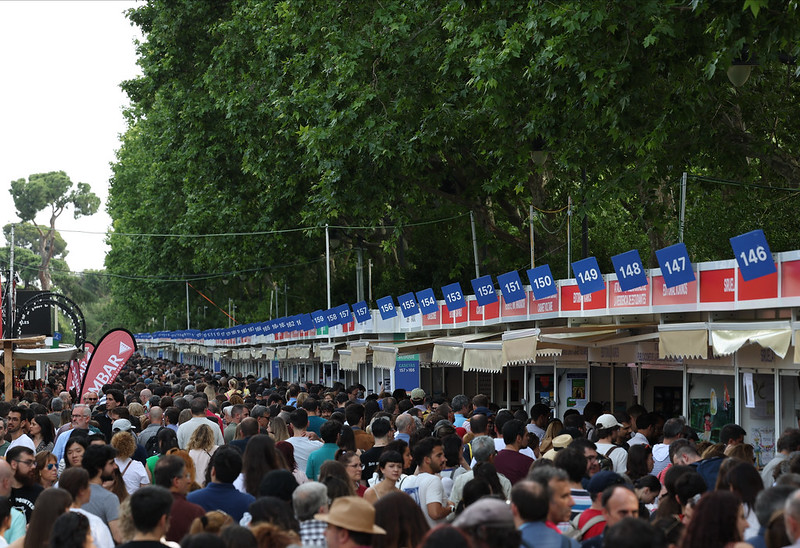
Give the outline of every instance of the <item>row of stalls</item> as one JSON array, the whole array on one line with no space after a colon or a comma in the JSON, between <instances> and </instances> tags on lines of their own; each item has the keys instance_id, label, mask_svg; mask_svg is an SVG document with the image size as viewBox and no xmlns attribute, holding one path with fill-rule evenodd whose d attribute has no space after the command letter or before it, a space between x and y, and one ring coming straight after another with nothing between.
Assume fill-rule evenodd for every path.
<instances>
[{"instance_id":1,"label":"row of stalls","mask_svg":"<svg viewBox=\"0 0 800 548\"><path fill-rule=\"evenodd\" d=\"M797 427L800 414L800 352L795 340L799 328L795 310L800 303L800 252L777 254L777 274L744 282L734 261L695 264L696 281L667 289L658 270L648 271L648 286L622 293L613 274L605 277L605 291L580 296L573 280L559 280L557 296L537 301L528 288L524 307L500 300L495 307L477 305L471 296L458 317L442 302L438 313L397 319L387 324L374 309L368 322L355 322L327 330L220 339L193 339L179 333L136 336L143 353L218 370L300 382L363 384L368 393L422 387L428 394L487 394L501 407L528 409L540 401L551 406L558 417L571 408L581 410L588 400L601 401L610 411L624 410L636 402L667 417L683 415L702 437L713 439L721 426L732 421L743 425L762 463L774 453L775 439L784 428Z\"/></svg>"}]
</instances>

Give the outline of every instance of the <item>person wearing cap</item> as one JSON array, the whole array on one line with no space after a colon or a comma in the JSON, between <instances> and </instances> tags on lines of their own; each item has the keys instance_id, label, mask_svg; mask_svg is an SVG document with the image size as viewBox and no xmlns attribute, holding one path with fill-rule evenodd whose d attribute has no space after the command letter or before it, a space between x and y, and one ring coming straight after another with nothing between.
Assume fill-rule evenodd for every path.
<instances>
[{"instance_id":1,"label":"person wearing cap","mask_svg":"<svg viewBox=\"0 0 800 548\"><path fill-rule=\"evenodd\" d=\"M613 463L613 471L623 475L627 469L627 451L623 448L616 444L617 440L616 438L622 426L617 420L613 414L604 414L596 419L596 432L598 438L596 442L596 449L598 453L610 459Z\"/></svg>"},{"instance_id":2,"label":"person wearing cap","mask_svg":"<svg viewBox=\"0 0 800 548\"><path fill-rule=\"evenodd\" d=\"M579 544L574 539L564 536L547 524L550 507L551 492L547 484L535 481L525 480L519 482L512 488L510 508L514 523L520 532L522 545L540 548L578 548Z\"/></svg>"},{"instance_id":3,"label":"person wearing cap","mask_svg":"<svg viewBox=\"0 0 800 548\"><path fill-rule=\"evenodd\" d=\"M423 389L420 388L416 388L411 391L410 399L413 405L418 409L424 414L429 411L425 403L425 399L426 395Z\"/></svg>"},{"instance_id":4,"label":"person wearing cap","mask_svg":"<svg viewBox=\"0 0 800 548\"><path fill-rule=\"evenodd\" d=\"M471 538L473 546L477 548L486 548L491 547L500 548L520 546L520 533L517 529L511 509L504 501L492 498L482 498L472 504L463 511L454 522L453 525L467 534Z\"/></svg>"},{"instance_id":5,"label":"person wearing cap","mask_svg":"<svg viewBox=\"0 0 800 548\"><path fill-rule=\"evenodd\" d=\"M566 448L573 441L573 437L568 434L562 434L555 437L552 442L553 448L549 450L544 454L542 458L554 460L558 452Z\"/></svg>"},{"instance_id":6,"label":"person wearing cap","mask_svg":"<svg viewBox=\"0 0 800 548\"><path fill-rule=\"evenodd\" d=\"M375 524L375 510L371 504L359 497L353 496L336 498L330 508L328 513L319 513L314 515L314 519L325 522L329 525L324 533L328 548L347 548L368 547L372 545L372 535L385 535L386 531Z\"/></svg>"}]
</instances>

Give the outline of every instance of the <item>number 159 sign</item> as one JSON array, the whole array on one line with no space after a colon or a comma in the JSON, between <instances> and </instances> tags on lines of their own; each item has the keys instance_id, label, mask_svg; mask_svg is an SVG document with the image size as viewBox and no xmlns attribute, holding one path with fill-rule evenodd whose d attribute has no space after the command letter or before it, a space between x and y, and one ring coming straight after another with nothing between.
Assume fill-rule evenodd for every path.
<instances>
[{"instance_id":1,"label":"number 159 sign","mask_svg":"<svg viewBox=\"0 0 800 548\"><path fill-rule=\"evenodd\" d=\"M776 267L763 230L758 229L732 238L729 239L734 252L743 280L748 281L777 272Z\"/></svg>"}]
</instances>

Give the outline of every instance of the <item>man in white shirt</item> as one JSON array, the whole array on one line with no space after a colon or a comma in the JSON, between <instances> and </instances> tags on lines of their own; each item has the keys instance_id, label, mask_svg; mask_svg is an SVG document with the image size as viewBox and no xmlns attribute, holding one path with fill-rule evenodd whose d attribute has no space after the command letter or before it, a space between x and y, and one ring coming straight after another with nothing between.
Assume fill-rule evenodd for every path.
<instances>
[{"instance_id":1,"label":"man in white shirt","mask_svg":"<svg viewBox=\"0 0 800 548\"><path fill-rule=\"evenodd\" d=\"M627 443L629 447L636 445L650 445L650 439L654 436L656 425L656 417L648 412L639 416L636 420L636 431Z\"/></svg>"},{"instance_id":2,"label":"man in white shirt","mask_svg":"<svg viewBox=\"0 0 800 548\"><path fill-rule=\"evenodd\" d=\"M671 443L681 438L685 422L683 418L679 417L677 418L671 418L665 422L663 432L664 435L663 442L653 446L652 452L654 464L651 474L658 477L659 473L671 464L669 456L669 447Z\"/></svg>"},{"instance_id":3,"label":"man in white shirt","mask_svg":"<svg viewBox=\"0 0 800 548\"><path fill-rule=\"evenodd\" d=\"M598 454L609 458L613 463L613 471L619 474L625 474L627 470L627 461L628 455L626 450L622 447L616 445L616 437L622 426L612 414L603 414L596 420L596 430L598 438L596 444Z\"/></svg>"},{"instance_id":4,"label":"man in white shirt","mask_svg":"<svg viewBox=\"0 0 800 548\"><path fill-rule=\"evenodd\" d=\"M309 454L323 446L323 442L310 439L307 429L309 422L307 412L302 407L290 413L290 421L293 427L294 435L286 440L294 446L294 457L299 470L306 470Z\"/></svg>"},{"instance_id":5,"label":"man in white shirt","mask_svg":"<svg viewBox=\"0 0 800 548\"><path fill-rule=\"evenodd\" d=\"M544 437L546 432L545 428L546 428L550 418L551 410L549 406L541 403L535 405L531 408L530 423L526 426L528 431L536 435L540 443Z\"/></svg>"},{"instance_id":6,"label":"man in white shirt","mask_svg":"<svg viewBox=\"0 0 800 548\"><path fill-rule=\"evenodd\" d=\"M413 450L414 459L417 465L415 488L417 493L418 503L431 527L444 522L449 515L454 511L455 507L446 498L441 479L438 475L446 461L440 439L429 437L417 442Z\"/></svg>"},{"instance_id":7,"label":"man in white shirt","mask_svg":"<svg viewBox=\"0 0 800 548\"><path fill-rule=\"evenodd\" d=\"M29 409L19 406L13 406L9 412L7 419L8 420L7 431L11 438L11 444L6 448L6 453L13 448L19 446L25 447L31 450L35 454L35 446L32 440L26 433L30 426L30 422Z\"/></svg>"},{"instance_id":8,"label":"man in white shirt","mask_svg":"<svg viewBox=\"0 0 800 548\"><path fill-rule=\"evenodd\" d=\"M208 425L211 429L215 438L215 444L221 447L225 443L220 429L218 425L208 419L206 413L207 401L203 395L198 394L193 397L190 406L192 418L179 426L177 433L178 442L181 449L185 449L192 434L200 425Z\"/></svg>"}]
</instances>

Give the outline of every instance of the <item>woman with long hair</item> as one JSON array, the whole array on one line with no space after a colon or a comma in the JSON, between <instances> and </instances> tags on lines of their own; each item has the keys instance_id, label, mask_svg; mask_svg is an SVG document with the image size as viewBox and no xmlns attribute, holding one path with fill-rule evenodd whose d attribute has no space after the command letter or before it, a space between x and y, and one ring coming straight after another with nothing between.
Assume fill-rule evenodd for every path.
<instances>
[{"instance_id":1,"label":"woman with long hair","mask_svg":"<svg viewBox=\"0 0 800 548\"><path fill-rule=\"evenodd\" d=\"M54 521L61 515L67 512L72 502L72 496L64 489L52 488L41 492L36 501L23 542L24 548L46 548L50 543L51 533Z\"/></svg>"},{"instance_id":2,"label":"woman with long hair","mask_svg":"<svg viewBox=\"0 0 800 548\"><path fill-rule=\"evenodd\" d=\"M128 494L131 495L143 486L149 484L150 480L143 464L139 461L133 459L132 457L136 449L136 443L132 434L126 431L119 431L113 435L110 445L117 451L117 456L114 458Z\"/></svg>"},{"instance_id":3,"label":"woman with long hair","mask_svg":"<svg viewBox=\"0 0 800 548\"><path fill-rule=\"evenodd\" d=\"M745 516L748 522L748 527L744 534L745 539L757 535L760 527L754 508L757 495L764 489L763 480L753 464L741 461L732 456L736 463L728 472L728 482L731 491L738 495L743 504Z\"/></svg>"},{"instance_id":4,"label":"woman with long hair","mask_svg":"<svg viewBox=\"0 0 800 548\"><path fill-rule=\"evenodd\" d=\"M362 498L367 487L361 483L361 478L363 470L363 466L359 456L356 452L339 449L336 453L334 459L344 465L347 471L349 478L353 485L356 494Z\"/></svg>"},{"instance_id":5,"label":"woman with long hair","mask_svg":"<svg viewBox=\"0 0 800 548\"><path fill-rule=\"evenodd\" d=\"M743 541L743 535L747 526L742 503L737 495L729 491L712 491L703 495L694 508L693 515L679 548L753 548Z\"/></svg>"},{"instance_id":6,"label":"woman with long hair","mask_svg":"<svg viewBox=\"0 0 800 548\"><path fill-rule=\"evenodd\" d=\"M201 485L205 485L206 470L213 454L217 449L213 432L211 429L211 423L201 425L193 431L186 446L189 454L195 464L195 481Z\"/></svg>"},{"instance_id":7,"label":"woman with long hair","mask_svg":"<svg viewBox=\"0 0 800 548\"><path fill-rule=\"evenodd\" d=\"M635 482L642 477L650 474L654 466L654 461L652 455L652 446L641 444L631 446L628 452L627 467L626 475L631 482Z\"/></svg>"},{"instance_id":8,"label":"woman with long hair","mask_svg":"<svg viewBox=\"0 0 800 548\"><path fill-rule=\"evenodd\" d=\"M234 481L234 485L239 491L249 493L255 497L259 497L259 488L264 477L268 472L278 469L288 469L283 455L276 447L275 441L267 435L257 434L250 438L244 451L242 471L238 478Z\"/></svg>"},{"instance_id":9,"label":"woman with long hair","mask_svg":"<svg viewBox=\"0 0 800 548\"><path fill-rule=\"evenodd\" d=\"M286 467L294 476L298 484L302 484L309 481L304 471L299 469L299 468L294 457L294 446L290 443L286 441L281 441L276 443L276 449L283 455Z\"/></svg>"},{"instance_id":10,"label":"woman with long hair","mask_svg":"<svg viewBox=\"0 0 800 548\"><path fill-rule=\"evenodd\" d=\"M541 454L543 455L548 451L553 448L553 439L559 435L564 428L563 423L560 419L554 418L549 422L542 440L540 441L539 448Z\"/></svg>"},{"instance_id":11,"label":"woman with long hair","mask_svg":"<svg viewBox=\"0 0 800 548\"><path fill-rule=\"evenodd\" d=\"M336 460L332 460L323 462L320 468L320 472L318 481L326 485L328 492L328 498L331 502L336 498L343 496L356 496L353 481L346 468L342 463Z\"/></svg>"},{"instance_id":12,"label":"woman with long hair","mask_svg":"<svg viewBox=\"0 0 800 548\"><path fill-rule=\"evenodd\" d=\"M380 456L377 471L379 482L365 491L363 495L364 499L373 504L379 499L391 493L400 490L395 486L399 480L403 470L403 457L397 451L383 451Z\"/></svg>"},{"instance_id":13,"label":"woman with long hair","mask_svg":"<svg viewBox=\"0 0 800 548\"><path fill-rule=\"evenodd\" d=\"M277 442L282 442L286 440L290 437L286 423L281 417L274 417L270 419L268 426L268 434Z\"/></svg>"},{"instance_id":14,"label":"woman with long hair","mask_svg":"<svg viewBox=\"0 0 800 548\"><path fill-rule=\"evenodd\" d=\"M36 478L36 482L43 486L45 489L54 486L58 478L58 465L56 457L50 451L45 451L43 452L37 452L35 457L36 463L36 470L35 474Z\"/></svg>"},{"instance_id":15,"label":"woman with long hair","mask_svg":"<svg viewBox=\"0 0 800 548\"><path fill-rule=\"evenodd\" d=\"M422 511L412 498L406 494L398 491L390 493L380 498L375 504L375 525L382 527L386 531L387 535L373 535L372 548L405 548L418 546L430 527Z\"/></svg>"},{"instance_id":16,"label":"woman with long hair","mask_svg":"<svg viewBox=\"0 0 800 548\"><path fill-rule=\"evenodd\" d=\"M52 423L47 415L35 415L30 424L29 435L33 442L35 447L35 453L53 450L55 438L55 430Z\"/></svg>"}]
</instances>

